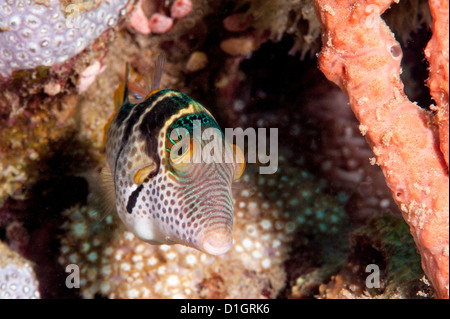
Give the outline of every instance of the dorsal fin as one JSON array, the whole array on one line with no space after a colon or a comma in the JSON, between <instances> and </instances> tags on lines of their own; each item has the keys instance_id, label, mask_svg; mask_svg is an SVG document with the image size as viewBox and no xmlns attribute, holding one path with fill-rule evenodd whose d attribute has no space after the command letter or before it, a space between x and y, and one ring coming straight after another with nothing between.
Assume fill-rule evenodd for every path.
<instances>
[{"instance_id":1,"label":"dorsal fin","mask_svg":"<svg viewBox=\"0 0 450 319\"><path fill-rule=\"evenodd\" d=\"M129 103L128 93L128 89L129 69L129 63L126 63L125 76L125 77L121 84L119 85L114 94L114 102L116 110L117 111L123 104L128 103Z\"/></svg>"},{"instance_id":2,"label":"dorsal fin","mask_svg":"<svg viewBox=\"0 0 450 319\"><path fill-rule=\"evenodd\" d=\"M165 53L161 52L158 57L155 66L155 70L153 75L152 82L151 91L155 90L160 88L161 81L165 63L166 58L165 57Z\"/></svg>"},{"instance_id":3,"label":"dorsal fin","mask_svg":"<svg viewBox=\"0 0 450 319\"><path fill-rule=\"evenodd\" d=\"M146 96L145 90L139 85L131 81L131 82L128 83L129 91L130 94L132 98L130 100L131 104L132 103L136 102L139 103L143 101L145 96Z\"/></svg>"},{"instance_id":4,"label":"dorsal fin","mask_svg":"<svg viewBox=\"0 0 450 319\"><path fill-rule=\"evenodd\" d=\"M164 67L165 63L165 53L161 52L158 57L155 65L155 69L153 75L150 91L146 96L145 99L149 98L152 95L159 91L160 91L160 86Z\"/></svg>"},{"instance_id":5,"label":"dorsal fin","mask_svg":"<svg viewBox=\"0 0 450 319\"><path fill-rule=\"evenodd\" d=\"M124 78L120 84L114 92L114 103L115 109L114 113L110 116L107 122L104 127L103 143L103 147L107 146L106 145L106 139L108 130L115 115L124 104L127 103L129 104L128 91L129 66L129 65L130 64L126 63L125 73L125 77Z\"/></svg>"}]
</instances>

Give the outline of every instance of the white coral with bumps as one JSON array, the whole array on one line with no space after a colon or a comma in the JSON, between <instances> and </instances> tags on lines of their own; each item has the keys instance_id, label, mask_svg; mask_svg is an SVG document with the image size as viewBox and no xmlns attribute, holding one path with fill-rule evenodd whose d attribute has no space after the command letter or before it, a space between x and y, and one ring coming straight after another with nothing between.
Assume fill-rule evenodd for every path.
<instances>
[{"instance_id":1,"label":"white coral with bumps","mask_svg":"<svg viewBox=\"0 0 450 319\"><path fill-rule=\"evenodd\" d=\"M41 297L38 289L38 283L33 269L30 263L0 241L0 299L37 299Z\"/></svg>"},{"instance_id":2,"label":"white coral with bumps","mask_svg":"<svg viewBox=\"0 0 450 319\"><path fill-rule=\"evenodd\" d=\"M40 1L30 0L7 0L0 3L0 76L9 77L14 70L33 69L38 66L50 66L63 62L79 53L90 44L106 30L116 25L121 15L125 14L125 7L129 0L105 0L101 1L87 0L85 2L73 1L67 5L63 6L60 0L44 0Z\"/></svg>"}]
</instances>

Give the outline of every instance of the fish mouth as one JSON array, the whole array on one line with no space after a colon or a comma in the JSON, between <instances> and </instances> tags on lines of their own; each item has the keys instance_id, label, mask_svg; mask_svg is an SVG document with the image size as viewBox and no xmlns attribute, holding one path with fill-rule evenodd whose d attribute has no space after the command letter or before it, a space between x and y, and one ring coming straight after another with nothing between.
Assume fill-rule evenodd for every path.
<instances>
[{"instance_id":1,"label":"fish mouth","mask_svg":"<svg viewBox=\"0 0 450 319\"><path fill-rule=\"evenodd\" d=\"M224 254L229 251L232 247L233 241L232 235L230 229L213 229L204 234L203 240L200 243L201 249L205 252L212 255L220 255Z\"/></svg>"}]
</instances>

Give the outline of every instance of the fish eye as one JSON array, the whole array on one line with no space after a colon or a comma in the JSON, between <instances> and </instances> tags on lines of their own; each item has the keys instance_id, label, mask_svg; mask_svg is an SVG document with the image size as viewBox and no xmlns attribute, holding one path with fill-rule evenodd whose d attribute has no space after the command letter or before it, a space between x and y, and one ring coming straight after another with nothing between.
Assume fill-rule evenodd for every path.
<instances>
[{"instance_id":1,"label":"fish eye","mask_svg":"<svg viewBox=\"0 0 450 319\"><path fill-rule=\"evenodd\" d=\"M182 141L173 146L170 152L170 160L171 164L176 166L177 165L183 164L190 163L191 157L191 142L187 143L185 143Z\"/></svg>"},{"instance_id":2,"label":"fish eye","mask_svg":"<svg viewBox=\"0 0 450 319\"><path fill-rule=\"evenodd\" d=\"M169 160L171 165L177 172L182 173L187 173L191 169L192 165L194 142L190 138L188 142L184 139L173 146L170 152Z\"/></svg>"}]
</instances>

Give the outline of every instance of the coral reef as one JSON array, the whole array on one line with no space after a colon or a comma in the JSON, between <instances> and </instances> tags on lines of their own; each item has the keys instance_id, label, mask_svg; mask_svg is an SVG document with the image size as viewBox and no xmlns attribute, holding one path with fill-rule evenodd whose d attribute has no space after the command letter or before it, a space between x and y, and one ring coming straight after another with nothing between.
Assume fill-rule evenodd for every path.
<instances>
[{"instance_id":1,"label":"coral reef","mask_svg":"<svg viewBox=\"0 0 450 319\"><path fill-rule=\"evenodd\" d=\"M332 276L330 282L320 285L319 292L321 298L333 299L340 298L409 298L432 297L429 287L420 281L424 274L420 266L420 256L416 253L413 240L410 235L408 227L399 216L384 213L372 216L365 225L355 230L350 237L350 252L347 263L338 273ZM366 281L373 270L372 268L367 269L367 265L377 265L379 272L378 285L369 289L366 285Z\"/></svg>"},{"instance_id":2,"label":"coral reef","mask_svg":"<svg viewBox=\"0 0 450 319\"><path fill-rule=\"evenodd\" d=\"M360 123L360 131L368 140L376 157L372 162L380 166L395 200L401 209L405 219L411 227L411 232L422 256L422 264L426 273L437 290L439 297L448 298L448 260L449 190L448 168L444 161L443 154L435 149L439 141L438 132L429 123L433 121L432 116L409 101L403 92L403 85L400 79L400 63L402 56L402 50L389 29L379 15L390 6L391 1L377 1L369 5L362 2L344 2L316 1L316 8L324 29L322 36L323 47L319 57L319 66L329 80L333 81L349 96L350 104ZM448 38L448 24L442 29L433 31L441 33L436 36ZM448 139L443 138L444 150L448 147Z\"/></svg>"},{"instance_id":3,"label":"coral reef","mask_svg":"<svg viewBox=\"0 0 450 319\"><path fill-rule=\"evenodd\" d=\"M0 34L0 41L2 45L0 57L0 76L7 78L11 76L13 71L28 69L33 69L38 66L50 66L64 62L82 51L106 30L116 25L121 15L125 14L124 7L128 1L121 0L109 1L100 1L98 6L85 8L80 4L75 3L64 6L59 0L52 0L42 3L29 0L22 1L7 1L2 4L0 11L0 26L2 30Z\"/></svg>"},{"instance_id":4,"label":"coral reef","mask_svg":"<svg viewBox=\"0 0 450 319\"><path fill-rule=\"evenodd\" d=\"M86 68L80 75L79 82L77 87L79 93L86 91L89 86L94 82L98 74L102 73L105 70L106 66L101 66L101 64L99 61L95 61L95 62Z\"/></svg>"},{"instance_id":5,"label":"coral reef","mask_svg":"<svg viewBox=\"0 0 450 319\"><path fill-rule=\"evenodd\" d=\"M39 285L39 291L42 298L66 298L73 297L73 293L64 285L65 272L58 264L57 259L59 252L59 243L57 236L62 221L59 214L62 210L75 204L85 202L88 192L88 186L85 178L74 176L90 170L95 163L88 150L91 144L68 130L57 139L43 141L43 149L39 151L39 160L27 162L25 170L35 182L31 185L27 184L21 195L12 196L7 198L0 208L0 237L9 247L33 263Z\"/></svg>"},{"instance_id":6,"label":"coral reef","mask_svg":"<svg viewBox=\"0 0 450 319\"><path fill-rule=\"evenodd\" d=\"M55 101L55 110L51 113L40 110L33 113L25 112L14 118L0 133L0 160L2 171L0 178L0 204L10 196L16 199L23 199L27 197L28 189L42 177L48 178L52 175L79 174L95 161L94 158L99 151L94 149L87 150L85 141L81 141L77 138L75 130L77 121L73 118L77 108L75 97L67 94L61 101ZM63 164L65 160L78 164L67 167ZM48 159L53 157L54 163L47 163ZM78 149L64 149L69 145ZM63 159L62 164L56 161Z\"/></svg>"},{"instance_id":7,"label":"coral reef","mask_svg":"<svg viewBox=\"0 0 450 319\"><path fill-rule=\"evenodd\" d=\"M170 8L170 17L164 13L164 8L160 8L155 1L151 1L139 0L134 9L130 17L129 23L132 28L138 32L145 35L153 33L156 34L163 34L171 30L174 23L174 19L180 19L185 17L191 13L193 6L191 0L177 0L173 2Z\"/></svg>"},{"instance_id":8,"label":"coral reef","mask_svg":"<svg viewBox=\"0 0 450 319\"><path fill-rule=\"evenodd\" d=\"M221 98L217 100L217 108L227 124L244 128L253 127L278 127L279 144L291 148L296 148L300 151L285 154L290 162L300 162L312 172L319 175L328 181L329 192L346 198L346 210L353 224L363 223L365 219L371 215L387 209L396 213L401 212L393 200L382 173L379 168L370 164L369 158L375 156L359 130L359 124L348 104L348 99L344 93L332 84L325 84L323 77L315 67L308 67L309 61L298 62L298 57L287 57L285 51L276 54L277 47L290 47L293 42L284 40L279 44L263 44L259 50L254 53L250 61L241 62L240 70L243 74L238 73L238 79L227 80L231 86L217 89ZM284 77L281 86L273 82L273 78ZM297 79L299 73L303 74L305 81ZM270 65L261 69L261 65ZM237 89L229 87L236 85ZM227 92L232 89L232 94Z\"/></svg>"},{"instance_id":9,"label":"coral reef","mask_svg":"<svg viewBox=\"0 0 450 319\"><path fill-rule=\"evenodd\" d=\"M400 210L393 200L382 173L377 167L372 165L368 159L375 155L359 132L359 124L348 105L348 97L336 87L327 87L323 85L314 90L309 90L304 99L308 99L301 111L301 117L307 120L302 125L305 143L305 156L310 164L319 168L320 174L330 180L330 188L345 192L349 197L347 204L347 211L353 223L360 223L370 216L384 210L388 210L394 213L400 214Z\"/></svg>"},{"instance_id":10,"label":"coral reef","mask_svg":"<svg viewBox=\"0 0 450 319\"><path fill-rule=\"evenodd\" d=\"M413 35L420 31L421 28L425 25L430 26L432 23L432 19L428 2L423 0L405 0L401 2L394 2L389 10L385 11L382 15L383 20L385 20L390 29L396 34L396 39L405 45L410 45L414 42Z\"/></svg>"},{"instance_id":11,"label":"coral reef","mask_svg":"<svg viewBox=\"0 0 450 319\"><path fill-rule=\"evenodd\" d=\"M240 8L247 8L244 13L239 19L241 21L246 21L245 25L254 29L258 36L260 42L267 38L273 41L279 41L284 34L293 34L295 42L288 53L295 54L299 52L302 60L308 53L310 55L317 51L319 46L320 30L320 25L315 15L313 2L308 0L282 1L273 1L269 2L260 0L242 0L238 2L237 10L243 10ZM237 24L232 22L232 16L225 24L232 30L240 30L231 26Z\"/></svg>"},{"instance_id":12,"label":"coral reef","mask_svg":"<svg viewBox=\"0 0 450 319\"><path fill-rule=\"evenodd\" d=\"M171 7L171 17L179 19L180 18L182 18L186 16L192 11L193 7L191 0L175 0Z\"/></svg>"},{"instance_id":13,"label":"coral reef","mask_svg":"<svg viewBox=\"0 0 450 319\"><path fill-rule=\"evenodd\" d=\"M0 241L0 299L36 299L41 297L38 289L38 283L32 265L17 253L9 249L5 244Z\"/></svg>"},{"instance_id":14,"label":"coral reef","mask_svg":"<svg viewBox=\"0 0 450 319\"><path fill-rule=\"evenodd\" d=\"M77 88L79 93L83 91L96 79L96 75L104 69L107 45L112 39L113 29L125 12L128 1L111 1L95 2L99 6L86 7L78 2L65 2L64 6L58 1L28 1L7 1L0 6L0 41L1 45L0 64L0 121L2 129L0 133L0 166L2 170L0 177L0 204L9 196L24 198L27 186L35 183L38 172L28 170L29 164L38 162L41 156L45 156L49 144L65 135L68 127L73 127L79 105L77 96L72 94Z\"/></svg>"},{"instance_id":15,"label":"coral reef","mask_svg":"<svg viewBox=\"0 0 450 319\"><path fill-rule=\"evenodd\" d=\"M425 54L430 64L430 76L428 80L428 85L430 88L430 92L437 105L435 109L437 113L436 120L438 124L439 130L440 147L448 168L449 164L449 113L448 115L449 94L449 7L448 3L441 1L429 1L433 22L432 27L433 35L425 50Z\"/></svg>"},{"instance_id":16,"label":"coral reef","mask_svg":"<svg viewBox=\"0 0 450 319\"><path fill-rule=\"evenodd\" d=\"M396 298L435 297L436 279L429 275L433 285L429 286L421 270L416 249L378 166L369 162L383 163L383 157L359 135L362 114L353 114L344 93L326 79L317 67L316 54L320 47L321 21L316 15L313 0L232 0L228 1L143 0L139 1L96 1L80 7L80 16L87 17L104 5L127 5L126 12L113 28L107 28L80 52L53 66L36 65L31 69L19 69L0 76L0 237L9 256L12 249L33 263L35 288L41 298L356 298ZM162 51L168 59L160 86L181 90L209 108L221 127L278 127L279 169L275 175L259 175L257 166L249 165L240 181L233 185L235 221L233 248L226 255L214 257L180 245L154 246L144 243L125 230L115 215L104 216L98 174L105 162L103 135L105 124L114 110L113 94L122 79L125 64L129 62L131 81L144 88L153 71L155 58ZM439 50L445 49L439 13L445 13L445 8L437 9L431 1L434 39L427 50L432 75L442 74L443 78L430 77L429 86L437 107L431 106L431 99L423 83L428 74L423 50L432 32L429 6L422 0L404 0L382 15L403 45L402 76L406 94L427 110L427 125L432 128L445 124L447 62ZM381 269L381 289L368 289L365 284L366 265L376 263ZM7 1L0 6L0 53L9 34L16 32L4 23L11 23L2 10L20 2ZM80 267L81 289L65 287L66 266L74 262ZM83 1L46 1L23 1L23 3L47 11L62 2L61 15L72 5ZM353 23L344 20L345 43L357 37ZM369 63L370 59L354 46L348 51L362 53L356 57L352 53L343 57ZM379 9L371 21L384 32ZM429 201L440 199L439 190L429 188ZM398 46L390 46L396 64L401 56ZM156 15L167 22L154 25L148 24ZM418 164L406 163L401 168L405 174ZM16 267L0 252L0 274L5 261ZM397 136L383 139L392 148ZM323 44L337 44L339 34ZM373 39L368 29L360 38ZM370 135L374 128L363 121ZM354 69L345 69L352 80ZM449 227L445 217L441 227ZM353 7L360 14L362 5ZM390 90L378 91L381 97ZM355 99L350 96L350 104L354 107ZM420 159L421 167L429 161ZM363 75L365 68L355 70ZM431 112L439 113L437 121Z\"/></svg>"}]
</instances>

